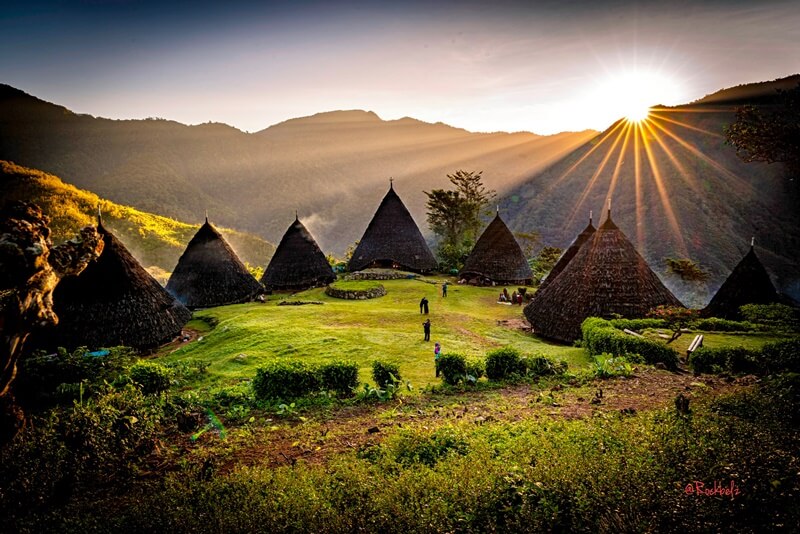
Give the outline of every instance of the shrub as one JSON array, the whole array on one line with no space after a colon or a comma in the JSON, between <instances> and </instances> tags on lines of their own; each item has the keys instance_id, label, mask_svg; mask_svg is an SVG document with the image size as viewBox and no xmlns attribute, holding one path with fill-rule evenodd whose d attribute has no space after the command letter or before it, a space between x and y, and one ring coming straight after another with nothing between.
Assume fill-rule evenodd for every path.
<instances>
[{"instance_id":1,"label":"shrub","mask_svg":"<svg viewBox=\"0 0 800 534\"><path fill-rule=\"evenodd\" d=\"M504 347L488 352L486 356L485 365L486 375L489 380L502 380L514 375L525 375L525 366L521 361L521 356L518 350L511 347Z\"/></svg>"},{"instance_id":2,"label":"shrub","mask_svg":"<svg viewBox=\"0 0 800 534\"><path fill-rule=\"evenodd\" d=\"M763 327L750 322L740 321L735 321L719 318L712 317L710 318L704 318L693 321L690 325L692 329L711 332L746 332L764 330Z\"/></svg>"},{"instance_id":3,"label":"shrub","mask_svg":"<svg viewBox=\"0 0 800 534\"><path fill-rule=\"evenodd\" d=\"M390 384L394 384L402 380L400 373L399 366L397 363L375 360L372 364L372 376L374 381L379 388L384 389Z\"/></svg>"},{"instance_id":4,"label":"shrub","mask_svg":"<svg viewBox=\"0 0 800 534\"><path fill-rule=\"evenodd\" d=\"M463 355L455 353L442 354L438 361L439 369L443 381L450 385L455 385L464 380L466 376L467 366L466 359Z\"/></svg>"},{"instance_id":5,"label":"shrub","mask_svg":"<svg viewBox=\"0 0 800 534\"><path fill-rule=\"evenodd\" d=\"M800 329L800 311L790 306L778 303L771 304L748 304L740 307L740 313L747 321L759 324L768 325L777 328L792 330L796 330Z\"/></svg>"},{"instance_id":6,"label":"shrub","mask_svg":"<svg viewBox=\"0 0 800 534\"><path fill-rule=\"evenodd\" d=\"M280 360L271 362L257 369L255 378L252 383L253 390L257 398L262 400L277 399L283 399L301 397L320 389L320 382L315 369L302 361L295 360L285 361Z\"/></svg>"},{"instance_id":7,"label":"shrub","mask_svg":"<svg viewBox=\"0 0 800 534\"><path fill-rule=\"evenodd\" d=\"M624 356L616 356L606 353L594 356L592 371L595 377L600 378L609 378L619 376L630 376L633 372L630 364Z\"/></svg>"},{"instance_id":8,"label":"shrub","mask_svg":"<svg viewBox=\"0 0 800 534\"><path fill-rule=\"evenodd\" d=\"M432 432L424 432L417 430L407 430L400 432L390 445L392 454L397 462L405 466L413 466L418 463L432 467L441 459L451 454L465 455L468 450L468 443L453 427L445 426Z\"/></svg>"},{"instance_id":9,"label":"shrub","mask_svg":"<svg viewBox=\"0 0 800 534\"><path fill-rule=\"evenodd\" d=\"M565 373L568 366L566 361L553 362L553 361L543 356L533 356L520 359L526 370L526 374L529 376L539 376L560 375Z\"/></svg>"},{"instance_id":10,"label":"shrub","mask_svg":"<svg viewBox=\"0 0 800 534\"><path fill-rule=\"evenodd\" d=\"M696 373L715 373L726 372L739 373L743 372L750 373L759 373L762 369L759 351L753 351L740 347L727 347L717 348L701 347L690 355L689 362Z\"/></svg>"},{"instance_id":11,"label":"shrub","mask_svg":"<svg viewBox=\"0 0 800 534\"><path fill-rule=\"evenodd\" d=\"M81 347L70 353L60 347L56 354L47 355L38 353L21 361L19 374L15 384L15 395L28 406L45 407L58 403L68 403L78 398L79 384L83 383L83 395L86 399L104 386L105 382L115 382L138 357L130 347L115 347L107 349L108 354L101 356L92 356L85 347Z\"/></svg>"},{"instance_id":12,"label":"shrub","mask_svg":"<svg viewBox=\"0 0 800 534\"><path fill-rule=\"evenodd\" d=\"M319 367L319 378L323 389L336 391L339 395L348 395L352 393L354 388L358 387L358 373L359 367L355 362L333 361Z\"/></svg>"},{"instance_id":13,"label":"shrub","mask_svg":"<svg viewBox=\"0 0 800 534\"><path fill-rule=\"evenodd\" d=\"M469 359L466 363L466 375L473 377L476 381L480 379L485 373L485 364L483 360L477 359Z\"/></svg>"},{"instance_id":14,"label":"shrub","mask_svg":"<svg viewBox=\"0 0 800 534\"><path fill-rule=\"evenodd\" d=\"M150 361L139 361L130 368L129 373L130 379L141 387L144 394L155 394L169 389L172 374L170 369L156 362Z\"/></svg>"},{"instance_id":15,"label":"shrub","mask_svg":"<svg viewBox=\"0 0 800 534\"><path fill-rule=\"evenodd\" d=\"M594 356L605 353L616 354L639 354L649 364L661 363L672 369L677 368L678 354L671 348L657 341L628 335L614 327L611 322L601 318L589 317L581 325L584 346L590 355Z\"/></svg>"},{"instance_id":16,"label":"shrub","mask_svg":"<svg viewBox=\"0 0 800 534\"><path fill-rule=\"evenodd\" d=\"M787 372L800 373L800 340L794 339L788 341L776 342L767 344L762 348L763 366L770 372L779 372L783 371Z\"/></svg>"}]
</instances>

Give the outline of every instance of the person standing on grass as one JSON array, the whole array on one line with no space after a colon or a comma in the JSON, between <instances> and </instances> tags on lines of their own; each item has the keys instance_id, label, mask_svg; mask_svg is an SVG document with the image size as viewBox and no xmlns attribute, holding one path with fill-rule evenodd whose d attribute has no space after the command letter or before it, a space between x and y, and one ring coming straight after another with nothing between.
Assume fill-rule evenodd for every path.
<instances>
[{"instance_id":1,"label":"person standing on grass","mask_svg":"<svg viewBox=\"0 0 800 534\"><path fill-rule=\"evenodd\" d=\"M442 285L442 295L443 297L447 297L447 293L448 285L446 279Z\"/></svg>"},{"instance_id":2,"label":"person standing on grass","mask_svg":"<svg viewBox=\"0 0 800 534\"><path fill-rule=\"evenodd\" d=\"M424 341L428 342L429 340L430 342L430 332L431 324L430 319L427 319L426 321L422 323L424 334Z\"/></svg>"},{"instance_id":3,"label":"person standing on grass","mask_svg":"<svg viewBox=\"0 0 800 534\"><path fill-rule=\"evenodd\" d=\"M435 357L434 359L435 363L435 367L436 377L438 378L440 375L439 361L441 352L441 347L438 341L435 344L434 353Z\"/></svg>"},{"instance_id":4,"label":"person standing on grass","mask_svg":"<svg viewBox=\"0 0 800 534\"><path fill-rule=\"evenodd\" d=\"M429 312L429 303L427 298L423 297L420 302L420 313L423 314L428 314Z\"/></svg>"}]
</instances>

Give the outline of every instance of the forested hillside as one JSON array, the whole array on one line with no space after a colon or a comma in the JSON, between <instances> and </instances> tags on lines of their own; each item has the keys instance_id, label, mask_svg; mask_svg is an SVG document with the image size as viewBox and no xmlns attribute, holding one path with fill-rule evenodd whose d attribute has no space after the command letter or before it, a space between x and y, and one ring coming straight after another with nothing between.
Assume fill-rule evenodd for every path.
<instances>
[{"instance_id":1,"label":"forested hillside","mask_svg":"<svg viewBox=\"0 0 800 534\"><path fill-rule=\"evenodd\" d=\"M330 112L278 124L252 135L220 123L189 126L166 120L111 120L76 114L63 107L47 103L11 87L0 85L0 158L56 174L69 183L94 192L110 200L182 220L197 220L207 209L220 224L252 231L276 243L294 217L295 208L324 251L342 254L349 244L359 239L393 176L396 188L418 223L425 229L424 190L448 185L446 175L460 169L483 170L488 186L503 192L589 139L596 132L566 133L543 137L528 133L473 133L441 124L430 124L411 119L384 121L373 113L362 111Z\"/></svg>"},{"instance_id":2,"label":"forested hillside","mask_svg":"<svg viewBox=\"0 0 800 534\"><path fill-rule=\"evenodd\" d=\"M79 229L87 225L96 224L98 206L102 213L103 222L125 245L143 265L155 273L172 271L185 247L198 228L199 224L189 224L165 217L149 213L103 199L94 194L64 183L58 177L33 169L22 167L10 162L0 160L0 195L4 200L23 200L38 204L51 219L52 241L56 243L73 237ZM254 266L265 266L275 249L274 245L252 234L229 229L221 228L223 234L242 260ZM198 223L203 219L197 218Z\"/></svg>"},{"instance_id":3,"label":"forested hillside","mask_svg":"<svg viewBox=\"0 0 800 534\"><path fill-rule=\"evenodd\" d=\"M619 122L544 171L533 175L508 195L504 203L510 213L510 223L516 229L538 229L548 244L566 247L585 225L589 211L594 210L596 223L605 218L608 198L612 200L613 218L666 283L686 304L704 305L749 248L751 238L755 237L756 251L770 270L780 289L796 298L800 292L798 269L800 262L800 221L796 207L798 198L796 180L791 180L782 164L744 163L736 154L735 149L725 143L724 127L735 119L736 105L695 104L670 108L655 109L648 120L637 130ZM691 258L710 273L709 281L687 283L667 273L666 258ZM774 94L775 83L760 84L761 94ZM728 95L759 95L748 85L746 93L734 92Z\"/></svg>"}]
</instances>

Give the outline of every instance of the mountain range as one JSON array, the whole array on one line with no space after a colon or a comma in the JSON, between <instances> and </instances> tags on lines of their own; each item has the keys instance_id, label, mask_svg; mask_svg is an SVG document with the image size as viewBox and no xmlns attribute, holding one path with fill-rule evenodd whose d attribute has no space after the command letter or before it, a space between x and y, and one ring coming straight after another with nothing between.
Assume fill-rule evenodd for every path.
<instances>
[{"instance_id":1,"label":"mountain range","mask_svg":"<svg viewBox=\"0 0 800 534\"><path fill-rule=\"evenodd\" d=\"M295 209L324 250L340 254L361 235L394 177L394 186L422 227L425 221L425 190L449 185L446 175L460 169L483 170L486 184L500 192L510 188L523 178L545 167L595 135L594 131L543 136L527 133L473 133L439 123L431 124L408 118L386 122L370 111L336 111L286 121L255 133L245 133L224 124L212 123L190 126L162 119L136 120L112 120L76 114L63 107L43 101L4 84L0 88L0 158L48 172L110 200L188 222L200 222L206 210L220 224L254 232L276 243L294 218Z\"/></svg>"},{"instance_id":2,"label":"mountain range","mask_svg":"<svg viewBox=\"0 0 800 534\"><path fill-rule=\"evenodd\" d=\"M115 120L80 115L6 85L0 85L0 158L56 174L68 182L125 205L193 223L200 222L206 209L214 222L257 234L276 243L297 212L325 251L339 254L360 237L393 177L395 188L426 235L424 190L448 186L446 175L459 169L483 171L484 182L499 193L501 212L514 231L540 232L544 244L566 247L585 223L590 209L598 222L611 198L613 218L672 290L687 304L704 305L756 237L756 249L785 293L799 297L800 231L793 187L779 164L743 163L725 142L722 129L734 119L736 107L747 102L762 103L779 88L796 86L800 75L783 79L722 90L686 106L656 108L638 134L620 135L630 129L622 120L603 132L587 131L541 136L530 133L473 133L440 123L432 124L408 118L386 122L370 111L335 111L287 121L250 134L217 122L191 126L163 119ZM707 283L685 282L667 273L665 258L689 257L710 273Z\"/></svg>"}]
</instances>

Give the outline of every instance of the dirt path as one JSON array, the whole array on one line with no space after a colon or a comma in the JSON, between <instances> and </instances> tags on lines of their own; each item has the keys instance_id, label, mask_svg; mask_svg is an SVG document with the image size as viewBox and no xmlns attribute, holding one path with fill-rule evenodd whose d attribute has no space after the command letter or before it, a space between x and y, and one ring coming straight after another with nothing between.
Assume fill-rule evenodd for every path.
<instances>
[{"instance_id":1,"label":"dirt path","mask_svg":"<svg viewBox=\"0 0 800 534\"><path fill-rule=\"evenodd\" d=\"M629 414L672 406L677 395L682 393L691 399L716 395L752 384L752 377L729 381L713 376L696 377L689 374L647 368L638 370L631 377L596 381L584 386L557 385L550 387L519 385L499 389L446 395L430 394L420 397L406 397L388 404L349 406L334 409L327 413L313 415L303 421L298 415L285 419L268 415L265 420L254 425L244 437L228 437L224 443L225 457L215 459L217 469L224 472L241 465L288 465L301 460L310 463L323 463L336 455L349 450L357 450L377 444L395 429L405 427L435 427L447 422L482 424L494 422L510 422L533 418L559 418L572 419L592 417L595 412L619 412ZM218 435L209 432L196 442L179 447L186 453L197 447L222 445Z\"/></svg>"}]
</instances>

